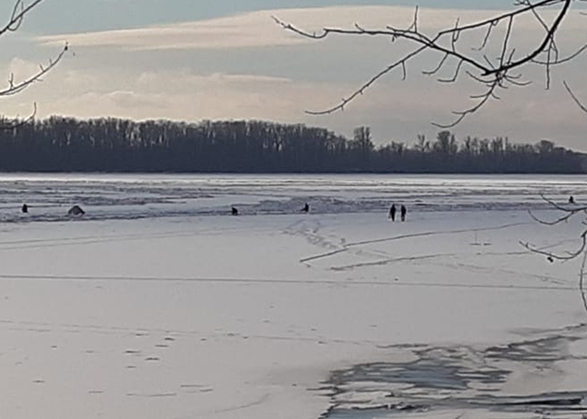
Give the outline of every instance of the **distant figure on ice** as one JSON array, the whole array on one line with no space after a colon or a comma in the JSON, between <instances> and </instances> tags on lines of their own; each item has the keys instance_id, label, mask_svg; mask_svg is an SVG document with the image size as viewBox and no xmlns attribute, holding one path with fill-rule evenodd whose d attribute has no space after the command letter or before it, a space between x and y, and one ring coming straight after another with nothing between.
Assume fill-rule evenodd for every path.
<instances>
[{"instance_id":1,"label":"distant figure on ice","mask_svg":"<svg viewBox=\"0 0 587 419\"><path fill-rule=\"evenodd\" d=\"M393 222L395 221L396 209L396 208L395 204L392 204L389 211L389 217L392 221Z\"/></svg>"},{"instance_id":2,"label":"distant figure on ice","mask_svg":"<svg viewBox=\"0 0 587 419\"><path fill-rule=\"evenodd\" d=\"M239 214L238 209L236 207L232 206L231 209L231 214L235 216Z\"/></svg>"},{"instance_id":3,"label":"distant figure on ice","mask_svg":"<svg viewBox=\"0 0 587 419\"><path fill-rule=\"evenodd\" d=\"M308 203L305 203L302 209L301 208L301 212L303 212L308 213L310 208Z\"/></svg>"},{"instance_id":4,"label":"distant figure on ice","mask_svg":"<svg viewBox=\"0 0 587 419\"><path fill-rule=\"evenodd\" d=\"M26 203L22 205L21 209L22 213L28 213L28 206Z\"/></svg>"},{"instance_id":5,"label":"distant figure on ice","mask_svg":"<svg viewBox=\"0 0 587 419\"><path fill-rule=\"evenodd\" d=\"M569 198L568 203L571 204L575 204L575 201L573 196L571 195Z\"/></svg>"},{"instance_id":6,"label":"distant figure on ice","mask_svg":"<svg viewBox=\"0 0 587 419\"><path fill-rule=\"evenodd\" d=\"M401 221L404 222L406 217L407 210L405 206L403 205L402 205L400 210L401 214Z\"/></svg>"},{"instance_id":7,"label":"distant figure on ice","mask_svg":"<svg viewBox=\"0 0 587 419\"><path fill-rule=\"evenodd\" d=\"M85 212L80 206L76 205L75 205L68 210L68 215L78 216L86 214L85 213Z\"/></svg>"}]
</instances>

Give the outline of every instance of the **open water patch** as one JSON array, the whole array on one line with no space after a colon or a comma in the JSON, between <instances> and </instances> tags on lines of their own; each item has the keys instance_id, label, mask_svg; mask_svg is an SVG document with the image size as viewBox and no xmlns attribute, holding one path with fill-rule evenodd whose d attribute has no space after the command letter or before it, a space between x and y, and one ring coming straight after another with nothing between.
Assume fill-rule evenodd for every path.
<instances>
[{"instance_id":1,"label":"open water patch","mask_svg":"<svg viewBox=\"0 0 587 419\"><path fill-rule=\"evenodd\" d=\"M576 388L558 388L564 373L559 366L572 364L579 371L587 371L587 358L582 355L574 355L569 350L569 345L574 342L587 340L585 327L568 329L559 334L544 336L529 340L484 348L465 346L436 347L430 346L389 346L389 360L355 365L350 368L331 372L330 376L317 391L331 400L330 406L321 419L370 419L400 417L466 417L526 417L538 415L542 417L568 417L587 418L587 381Z\"/></svg>"}]
</instances>

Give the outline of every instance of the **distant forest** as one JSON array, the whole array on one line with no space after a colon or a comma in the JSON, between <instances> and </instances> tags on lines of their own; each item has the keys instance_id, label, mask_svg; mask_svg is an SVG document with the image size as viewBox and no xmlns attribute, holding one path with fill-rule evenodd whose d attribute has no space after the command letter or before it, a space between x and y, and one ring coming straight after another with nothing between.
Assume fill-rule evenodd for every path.
<instances>
[{"instance_id":1,"label":"distant forest","mask_svg":"<svg viewBox=\"0 0 587 419\"><path fill-rule=\"evenodd\" d=\"M344 173L368 172L373 173L585 173L587 165L587 155L556 146L552 141L542 140L534 144L516 144L503 137L484 139L469 137L459 140L449 131L440 131L434 139L429 140L420 135L413 146L394 141L382 146L374 146L369 127L357 127L351 140L326 129L259 121L205 121L198 123L184 123L161 120L140 122L111 118L84 120L60 117L52 117L47 119L30 121L15 127L0 129L0 171L69 172L73 171L124 172L218 172L273 173L279 172Z\"/></svg>"}]
</instances>

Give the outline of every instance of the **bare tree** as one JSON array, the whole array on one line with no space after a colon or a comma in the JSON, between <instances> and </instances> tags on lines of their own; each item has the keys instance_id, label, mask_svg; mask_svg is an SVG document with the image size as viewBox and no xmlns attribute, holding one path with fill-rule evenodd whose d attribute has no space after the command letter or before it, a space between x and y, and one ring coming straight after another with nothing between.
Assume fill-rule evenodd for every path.
<instances>
[{"instance_id":1,"label":"bare tree","mask_svg":"<svg viewBox=\"0 0 587 419\"><path fill-rule=\"evenodd\" d=\"M61 61L68 50L68 46L66 43L59 53L45 65L41 64L36 72L25 79L17 81L14 74L9 75L7 84L2 88L0 88L0 97L7 97L15 95L21 92L35 83L42 81L43 77L57 65ZM12 10L7 22L0 29L0 37L6 36L10 33L19 30L26 16L44 0L34 0L30 2L23 0L15 0ZM0 127L7 128L12 128L27 122L31 120L35 117L37 108L33 103L33 109L30 115L26 118L20 121L8 120L4 116L0 117Z\"/></svg>"},{"instance_id":2,"label":"bare tree","mask_svg":"<svg viewBox=\"0 0 587 419\"><path fill-rule=\"evenodd\" d=\"M420 10L416 7L413 19L407 28L400 28L389 25L381 28L366 28L357 24L350 28L324 28L319 32L309 32L275 17L275 21L286 30L304 37L318 40L334 36L359 36L387 38L394 42L402 40L414 45L411 51L394 59L390 64L375 74L349 95L333 106L323 110L306 112L315 115L332 113L343 109L384 76L396 70L401 70L404 80L408 75L407 65L415 58L426 53L435 53L438 57L437 65L430 69L422 71L426 76L436 76L439 83L454 83L463 78L469 78L483 87L481 92L470 96L473 104L463 110L453 111L454 118L446 124L433 123L438 127L445 128L453 127L470 115L476 112L492 99L499 99L498 92L509 87L527 86L532 81L523 79L522 70L530 65L544 68L546 89L551 85L551 67L569 62L587 49L587 44L564 56L560 50L555 39L574 5L582 0L515 0L513 10L480 21L461 25L458 18L453 26L428 35L420 27ZM531 18L542 28L543 34L534 46L527 50L522 50L513 39L517 24L523 18ZM544 16L546 11L554 11L554 16L551 20ZM470 43L480 39L480 44L472 48Z\"/></svg>"}]
</instances>

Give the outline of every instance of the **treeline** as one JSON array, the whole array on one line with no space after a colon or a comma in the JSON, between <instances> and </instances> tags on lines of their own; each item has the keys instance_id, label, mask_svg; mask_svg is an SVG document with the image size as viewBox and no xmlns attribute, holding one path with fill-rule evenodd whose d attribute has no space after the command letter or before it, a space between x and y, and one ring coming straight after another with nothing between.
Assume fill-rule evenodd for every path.
<instances>
[{"instance_id":1,"label":"treeline","mask_svg":"<svg viewBox=\"0 0 587 419\"><path fill-rule=\"evenodd\" d=\"M459 142L450 131L441 131L433 141L419 135L417 142L411 146L399 141L375 147L368 127L357 128L351 140L325 129L260 121L228 121L192 123L165 121L136 122L128 120L109 118L82 120L72 118L52 117L44 120L32 121L12 128L0 130L0 171L49 171L172 172L296 172L465 173L584 173L586 165L585 155L557 146L552 142L544 140L532 145L511 143L507 138L480 139L468 137Z\"/></svg>"}]
</instances>

